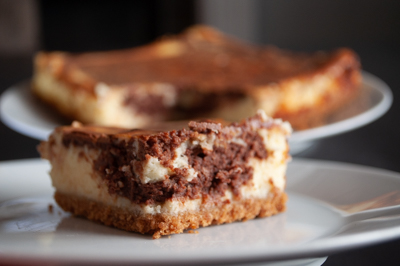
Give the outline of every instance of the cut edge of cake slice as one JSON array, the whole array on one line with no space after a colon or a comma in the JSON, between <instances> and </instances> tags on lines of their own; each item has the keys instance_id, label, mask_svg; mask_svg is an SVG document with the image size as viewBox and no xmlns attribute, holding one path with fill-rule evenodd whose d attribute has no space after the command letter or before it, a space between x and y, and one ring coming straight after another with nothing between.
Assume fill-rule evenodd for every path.
<instances>
[{"instance_id":1,"label":"cut edge of cake slice","mask_svg":"<svg viewBox=\"0 0 400 266\"><path fill-rule=\"evenodd\" d=\"M168 131L156 130L132 130L95 126L85 126L76 122L69 126L56 128L47 141L42 141L38 148L42 158L48 159L52 167L50 173L55 192L55 199L59 206L66 211L113 227L145 234L152 234L156 238L214 224L221 224L274 215L285 210L287 197L285 192L287 163L290 159L288 141L292 127L286 122L268 117L260 110L256 115L238 123L227 124L213 121L191 121L187 126Z\"/></svg>"}]
</instances>

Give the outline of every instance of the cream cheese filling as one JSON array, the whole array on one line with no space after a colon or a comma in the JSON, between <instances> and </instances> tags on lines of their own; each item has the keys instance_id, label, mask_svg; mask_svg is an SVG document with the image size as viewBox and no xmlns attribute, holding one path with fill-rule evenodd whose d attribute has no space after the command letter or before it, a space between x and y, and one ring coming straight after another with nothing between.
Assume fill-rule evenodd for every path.
<instances>
[{"instance_id":1,"label":"cream cheese filling","mask_svg":"<svg viewBox=\"0 0 400 266\"><path fill-rule=\"evenodd\" d=\"M199 210L203 203L201 198L192 200L186 199L170 199L163 203L157 203L149 205L132 203L130 200L124 197L109 193L107 184L99 174L93 171L93 163L98 157L101 151L93 149L87 148L87 146L77 146L71 145L66 149L62 143L62 135L59 133L55 135L55 144L48 144L52 154L51 156L47 156L53 166L50 173L53 185L60 192L73 194L86 197L93 200L109 205L126 209L132 212L144 214L155 214L159 213L176 214L184 212ZM287 152L288 148L285 134L281 132L286 130L282 127L274 127L268 130L259 128L258 133L263 139L269 155L267 159L263 160L255 158L250 158L249 164L254 170L252 181L241 187L241 195L243 199L254 198L264 198L268 196L272 188L277 188L283 191L285 187L286 181L285 174L288 157ZM154 182L168 178L172 170L161 165L157 158L149 156L143 171L142 182ZM175 158L171 165L176 168L189 168L189 174L188 179L194 178L197 172L188 165L188 158L183 154L191 143L185 142L175 150ZM233 194L231 190L227 190L222 200L226 199L233 200Z\"/></svg>"}]
</instances>

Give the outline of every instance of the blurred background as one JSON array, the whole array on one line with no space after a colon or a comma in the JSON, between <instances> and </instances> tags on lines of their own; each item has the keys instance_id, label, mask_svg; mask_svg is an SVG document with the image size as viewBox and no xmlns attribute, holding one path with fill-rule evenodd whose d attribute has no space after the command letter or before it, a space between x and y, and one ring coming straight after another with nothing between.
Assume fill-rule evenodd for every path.
<instances>
[{"instance_id":1,"label":"blurred background","mask_svg":"<svg viewBox=\"0 0 400 266\"><path fill-rule=\"evenodd\" d=\"M38 50L62 50L76 52L125 48L141 45L154 40L162 35L178 33L190 25L201 23L213 26L227 33L257 44L271 44L283 48L302 51L310 51L331 49L337 47L350 47L359 54L363 69L377 76L386 82L392 89L394 96L393 106L385 116L365 127L320 141L315 147L298 155L304 157L349 162L377 167L400 172L400 128L399 124L400 110L399 100L400 73L400 0L337 0L333 1L303 0L266 1L262 0L150 0L143 1L61 0L0 0L0 93L18 81L30 79L32 72L32 57ZM400 255L397 251L400 241L388 243L331 256L324 265L391 265L395 261L400 262ZM6 160L38 157L36 150L37 141L16 133L0 123L0 161Z\"/></svg>"}]
</instances>

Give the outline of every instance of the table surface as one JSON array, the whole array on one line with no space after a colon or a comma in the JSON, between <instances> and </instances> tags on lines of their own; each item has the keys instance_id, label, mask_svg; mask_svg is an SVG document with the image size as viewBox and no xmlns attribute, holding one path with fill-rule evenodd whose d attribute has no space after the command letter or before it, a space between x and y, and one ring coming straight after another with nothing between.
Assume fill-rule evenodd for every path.
<instances>
[{"instance_id":1,"label":"table surface","mask_svg":"<svg viewBox=\"0 0 400 266\"><path fill-rule=\"evenodd\" d=\"M400 135L400 106L398 100L400 96L398 89L400 85L400 51L389 47L377 49L366 49L357 51L360 55L364 69L385 81L393 91L394 99L391 109L380 119L366 126L344 134L321 140L311 148L296 156L299 157L345 162L376 167L400 172L400 143L397 139ZM323 266L337 265L393 265L400 262L400 239L393 241L330 255ZM39 157L36 148L38 141L27 137L13 131L0 122L0 133L2 137L0 143L0 161ZM0 56L0 93L12 85L31 76L32 72L32 60L30 56L21 56L17 57L7 56Z\"/></svg>"}]
</instances>

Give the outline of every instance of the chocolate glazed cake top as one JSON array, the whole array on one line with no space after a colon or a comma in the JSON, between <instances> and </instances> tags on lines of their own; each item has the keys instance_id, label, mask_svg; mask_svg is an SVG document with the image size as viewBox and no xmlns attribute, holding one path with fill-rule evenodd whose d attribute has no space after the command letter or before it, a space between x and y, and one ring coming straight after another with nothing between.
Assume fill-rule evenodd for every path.
<instances>
[{"instance_id":1,"label":"chocolate glazed cake top","mask_svg":"<svg viewBox=\"0 0 400 266\"><path fill-rule=\"evenodd\" d=\"M235 197L240 197L240 187L251 179L253 175L253 170L247 163L249 158L253 157L263 159L269 156L261 136L253 130L254 126L259 127L269 127L274 125L270 122L264 122L258 117L240 124L236 123L229 127L222 128L221 124L213 122L189 122L189 129L183 129L164 132L150 131L95 128L79 127L64 134L63 141L64 146L75 145L79 146L86 145L93 148L100 148L101 152L94 164L94 170L98 172L106 182L110 193L125 197L136 203L143 203L148 204L165 201L172 198L182 197L192 199L196 199L202 197L211 199L223 196L228 187L232 190ZM200 134L215 134L218 145L214 145L212 150L203 148L199 145L194 145L187 148L185 154L188 158L189 165L199 174L188 182L188 168L173 168L172 161L176 156L175 151L184 141L197 139ZM140 168L147 155L156 157L164 167L169 167L174 173L164 180L152 183L142 183L136 176L144 169ZM236 135L241 130L240 137L246 145L239 144L230 140Z\"/></svg>"}]
</instances>

